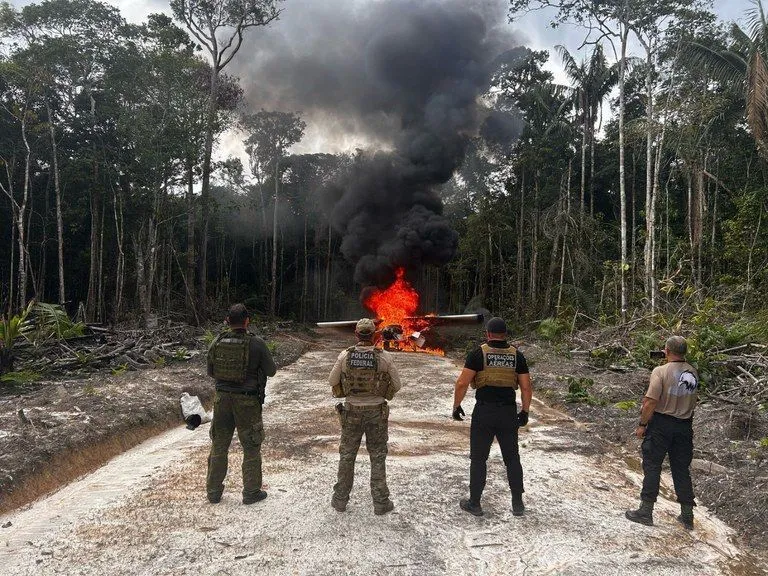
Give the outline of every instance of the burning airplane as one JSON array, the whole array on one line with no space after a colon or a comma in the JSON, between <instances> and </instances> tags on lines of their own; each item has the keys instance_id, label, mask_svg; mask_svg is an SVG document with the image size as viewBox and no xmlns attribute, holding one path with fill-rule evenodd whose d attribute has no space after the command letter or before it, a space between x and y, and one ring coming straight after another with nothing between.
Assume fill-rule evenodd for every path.
<instances>
[{"instance_id":1,"label":"burning airplane","mask_svg":"<svg viewBox=\"0 0 768 576\"><path fill-rule=\"evenodd\" d=\"M439 315L415 315L419 302L419 294L405 278L404 268L397 268L395 282L385 289L372 288L363 294L363 305L375 315L378 337L377 344L386 350L424 352L440 355L444 355L444 350L426 346L430 330L437 326L482 323L483 314ZM347 330L354 330L357 320L343 321L320 322L316 325L321 328L331 328Z\"/></svg>"}]
</instances>

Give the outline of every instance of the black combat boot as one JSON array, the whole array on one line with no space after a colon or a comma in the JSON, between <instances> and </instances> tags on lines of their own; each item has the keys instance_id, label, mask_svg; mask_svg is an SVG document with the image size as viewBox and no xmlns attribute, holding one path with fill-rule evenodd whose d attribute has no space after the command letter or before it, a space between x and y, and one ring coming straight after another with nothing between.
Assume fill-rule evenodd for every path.
<instances>
[{"instance_id":1,"label":"black combat boot","mask_svg":"<svg viewBox=\"0 0 768 576\"><path fill-rule=\"evenodd\" d=\"M243 504L248 505L264 500L268 496L267 492L263 490L259 490L258 492L252 495L243 496Z\"/></svg>"},{"instance_id":2,"label":"black combat boot","mask_svg":"<svg viewBox=\"0 0 768 576\"><path fill-rule=\"evenodd\" d=\"M688 530L693 530L694 528L693 505L681 504L681 513L676 519Z\"/></svg>"},{"instance_id":3,"label":"black combat boot","mask_svg":"<svg viewBox=\"0 0 768 576\"><path fill-rule=\"evenodd\" d=\"M221 502L222 496L221 494L210 494L209 493L208 498L209 503L213 504L217 504Z\"/></svg>"},{"instance_id":4,"label":"black combat boot","mask_svg":"<svg viewBox=\"0 0 768 576\"><path fill-rule=\"evenodd\" d=\"M386 514L394 509L394 504L391 500L387 500L384 504L374 504L374 515L382 515Z\"/></svg>"},{"instance_id":5,"label":"black combat boot","mask_svg":"<svg viewBox=\"0 0 768 576\"><path fill-rule=\"evenodd\" d=\"M484 513L481 506L479 502L477 503L472 502L470 499L461 499L460 502L460 508L465 511L476 516L483 516Z\"/></svg>"},{"instance_id":6,"label":"black combat boot","mask_svg":"<svg viewBox=\"0 0 768 576\"><path fill-rule=\"evenodd\" d=\"M653 515L654 502L646 501L641 501L640 507L636 510L632 510L626 511L625 516L629 520L649 526L653 526L653 522L652 513Z\"/></svg>"},{"instance_id":7,"label":"black combat boot","mask_svg":"<svg viewBox=\"0 0 768 576\"><path fill-rule=\"evenodd\" d=\"M512 510L513 516L523 516L525 511L525 507L522 498L522 493L516 492L512 492Z\"/></svg>"}]
</instances>

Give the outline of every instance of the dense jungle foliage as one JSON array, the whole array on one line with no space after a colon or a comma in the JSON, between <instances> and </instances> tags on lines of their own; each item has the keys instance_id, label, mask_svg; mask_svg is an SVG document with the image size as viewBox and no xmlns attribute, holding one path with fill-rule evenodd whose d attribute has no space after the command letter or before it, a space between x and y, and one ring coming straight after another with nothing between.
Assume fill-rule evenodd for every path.
<instances>
[{"instance_id":1,"label":"dense jungle foliage","mask_svg":"<svg viewBox=\"0 0 768 576\"><path fill-rule=\"evenodd\" d=\"M500 67L488 92L488 104L524 119L523 133L513 145L498 145L488 133L472 136L464 165L442 188L445 210L461 240L454 260L445 268L425 267L411 278L422 294L422 311L457 312L484 307L508 318L521 330L546 317L558 318L564 331L590 323L605 325L645 317L657 330L672 331L699 324L701 350L765 336L765 299L768 292L767 152L768 148L768 26L760 3L755 4L746 29L716 19L704 1L638 0L615 2L512 0L511 22L526 10L549 4L557 9L556 21L590 24L584 47L573 55L561 46L542 52L520 48L514 63ZM232 55L201 40L194 22L206 14L185 12L188 2L171 3L175 19L157 13L141 25L127 24L115 7L92 0L47 0L18 9L4 3L0 9L0 246L0 303L7 318L23 311L30 300L59 303L89 322L145 322L154 317L199 323L234 300L244 300L255 313L307 321L359 315L359 290L316 193L331 175L356 163L357 154L292 154L306 126L298 113L246 109L241 83L223 71ZM241 138L250 158L247 171L239 160L212 161L209 148L224 138ZM257 14L243 15L242 27L279 26L275 2L260 1ZM569 84L559 85L545 66L549 59L563 63Z\"/></svg>"}]
</instances>

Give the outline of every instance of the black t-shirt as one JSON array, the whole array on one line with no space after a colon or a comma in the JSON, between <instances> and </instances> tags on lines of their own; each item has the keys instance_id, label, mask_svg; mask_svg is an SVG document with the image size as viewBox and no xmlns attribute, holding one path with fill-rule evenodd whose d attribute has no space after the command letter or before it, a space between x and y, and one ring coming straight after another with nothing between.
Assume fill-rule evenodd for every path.
<instances>
[{"instance_id":1,"label":"black t-shirt","mask_svg":"<svg viewBox=\"0 0 768 576\"><path fill-rule=\"evenodd\" d=\"M491 402L507 402L514 403L516 396L516 392L513 388L507 387L485 386L475 391L476 399ZM483 353L480 346L468 353L464 367L477 372L483 371ZM528 374L529 372L525 356L517 349L516 358L516 374ZM504 340L492 340L487 343L492 348L508 348L509 344Z\"/></svg>"}]
</instances>

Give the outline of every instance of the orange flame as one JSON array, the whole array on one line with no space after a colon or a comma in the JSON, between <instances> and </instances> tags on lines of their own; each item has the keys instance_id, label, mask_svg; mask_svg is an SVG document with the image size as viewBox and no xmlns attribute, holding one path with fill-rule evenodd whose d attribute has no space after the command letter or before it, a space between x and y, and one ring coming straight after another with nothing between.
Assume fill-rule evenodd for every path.
<instances>
[{"instance_id":1,"label":"orange flame","mask_svg":"<svg viewBox=\"0 0 768 576\"><path fill-rule=\"evenodd\" d=\"M445 355L444 350L437 348L418 348L408 337L413 333L427 328L429 324L414 317L419 303L419 294L405 278L405 272L404 268L397 268L395 282L384 290L374 288L362 303L382 321L378 327L382 328L392 325L398 325L402 327L405 340L401 341L389 342L402 351L411 351L424 352L439 355Z\"/></svg>"}]
</instances>

